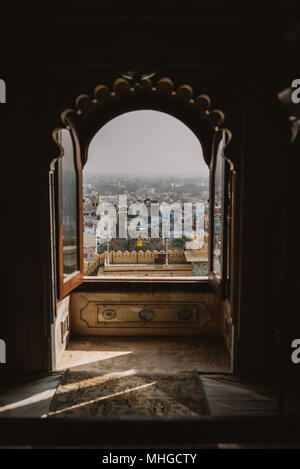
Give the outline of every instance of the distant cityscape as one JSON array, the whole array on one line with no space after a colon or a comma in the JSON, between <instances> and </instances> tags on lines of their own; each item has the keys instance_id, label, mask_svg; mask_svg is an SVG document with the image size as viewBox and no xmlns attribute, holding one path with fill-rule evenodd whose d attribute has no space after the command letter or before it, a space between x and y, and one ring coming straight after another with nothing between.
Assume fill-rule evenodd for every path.
<instances>
[{"instance_id":1,"label":"distant cityscape","mask_svg":"<svg viewBox=\"0 0 300 469\"><path fill-rule=\"evenodd\" d=\"M121 175L117 176L85 174L83 188L84 234L84 256L86 263L91 263L95 257L95 253L99 256L110 253L119 253L119 258L124 253L135 253L139 250L139 256L145 254L149 262L150 253L158 253L155 257L163 256L163 253L170 252L170 260L174 252L174 263L181 257L181 263L187 263L184 253L189 243L194 242L193 249L203 250L207 253L208 241L208 214L209 182L208 177L166 176L150 176L146 177ZM115 236L105 237L99 233L99 225L102 218L109 215L99 212L100 205L106 204L117 208L120 195L125 196L129 206L133 204L142 203L149 208L155 204L158 208L157 223L161 223L163 215L163 209L165 205L185 207L189 205L193 208L192 214L193 218L192 224L193 228L191 235L187 236L183 225L179 227L179 232L174 230L174 213L170 212L170 234L166 240L160 227L157 236L151 236L150 219L145 232L138 233L138 239L129 237L125 238L120 235L118 226L114 227ZM195 210L196 206L201 206L203 211L203 224L201 240L196 232L195 219ZM207 254L203 258L203 251L201 261L206 263L205 267L207 268ZM153 231L153 219L151 227Z\"/></svg>"},{"instance_id":2,"label":"distant cityscape","mask_svg":"<svg viewBox=\"0 0 300 469\"><path fill-rule=\"evenodd\" d=\"M193 204L193 206L200 203L204 205L204 230L207 234L208 226L208 210L209 182L207 178L203 177L192 178L190 177L147 177L147 178L128 176L103 176L102 178L97 175L90 175L84 178L83 192L84 200L83 206L84 212L84 235L94 235L98 237L97 242L98 253L101 253L101 249L107 240L97 236L97 227L100 217L97 211L99 204L108 203L117 205L119 195L126 196L129 205L135 203L141 202L147 205L154 204L158 204L160 213L162 204ZM183 234L176 238L183 238ZM178 239L176 247L179 247ZM182 242L180 247L183 247Z\"/></svg>"}]
</instances>

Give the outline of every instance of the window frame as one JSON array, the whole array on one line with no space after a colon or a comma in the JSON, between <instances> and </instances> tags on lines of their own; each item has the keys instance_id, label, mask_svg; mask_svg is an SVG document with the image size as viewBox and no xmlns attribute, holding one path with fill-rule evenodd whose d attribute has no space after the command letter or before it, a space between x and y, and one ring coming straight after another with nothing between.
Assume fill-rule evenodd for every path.
<instances>
[{"instance_id":1,"label":"window frame","mask_svg":"<svg viewBox=\"0 0 300 469\"><path fill-rule=\"evenodd\" d=\"M148 109L155 110L167 113L178 119L189 127L198 138L202 147L204 158L210 169L213 145L216 133L225 118L221 110L210 109L210 98L206 95L199 95L194 100L192 88L188 85L181 85L177 90L173 92L174 84L170 78L160 78L154 87L150 79L141 79L140 87L135 89L123 78L117 78L114 83L112 92L106 85L98 85L94 91L94 98L92 99L87 95L79 95L75 101L77 110L67 109L61 113L61 119L66 128L71 132L75 148L75 166L77 174L78 240L78 261L80 269L64 280L63 270L62 219L56 216L57 224L57 253L58 295L60 299L82 284L98 290L101 284L107 285L128 284L146 285L147 290L151 283L165 285L173 284L175 289L182 285L190 285L193 290L207 288L208 284L218 287L211 277L203 278L170 279L155 277L151 278L133 279L128 277L122 280L118 277L107 279L101 277L93 279L84 277L83 228L83 203L82 170L87 158L87 154L89 143L96 133L103 125L121 114L135 110ZM56 192L56 203L60 198L61 194ZM209 251L209 271L211 264ZM59 147L60 145L54 137L54 139ZM208 238L211 239L211 231Z\"/></svg>"},{"instance_id":2,"label":"window frame","mask_svg":"<svg viewBox=\"0 0 300 469\"><path fill-rule=\"evenodd\" d=\"M224 151L231 140L231 133L226 129L216 129L212 149L212 155L210 167L210 176L209 221L209 274L208 279L213 289L222 299L229 298L231 286L232 250L232 243L233 239L232 235L233 205L233 188L235 172L232 162L225 156ZM221 150L222 166L222 191L221 236L221 263L220 276L214 270L214 245L215 219L214 215L215 193L215 179L219 146L222 140L223 134L225 138L224 144Z\"/></svg>"},{"instance_id":3,"label":"window frame","mask_svg":"<svg viewBox=\"0 0 300 469\"><path fill-rule=\"evenodd\" d=\"M76 184L77 228L77 261L79 269L70 274L66 277L64 277L64 264L63 241L62 201L62 176L61 171L62 159L64 156L64 150L59 137L59 131L65 130L61 128L56 129L55 135L55 139L61 150L61 153L56 163L55 179L56 207L57 218L56 223L57 229L56 233L57 237L56 247L57 245L58 289L58 299L60 300L82 283L84 275L83 244L83 207L82 168L80 153L80 148L76 137L71 128L67 127L65 129L69 131L72 140L73 150L74 165L76 173Z\"/></svg>"}]
</instances>

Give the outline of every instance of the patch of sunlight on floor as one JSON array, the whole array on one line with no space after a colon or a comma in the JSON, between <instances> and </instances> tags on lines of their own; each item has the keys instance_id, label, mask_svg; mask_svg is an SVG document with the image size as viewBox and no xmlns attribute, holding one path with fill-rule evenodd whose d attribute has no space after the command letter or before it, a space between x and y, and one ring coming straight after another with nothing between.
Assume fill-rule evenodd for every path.
<instances>
[{"instance_id":1,"label":"patch of sunlight on floor","mask_svg":"<svg viewBox=\"0 0 300 469\"><path fill-rule=\"evenodd\" d=\"M92 350L88 351L80 350L66 350L63 357L61 362L57 370L63 370L67 368L70 368L88 364L96 361L100 361L109 359L124 355L132 354L132 351L98 351Z\"/></svg>"},{"instance_id":2,"label":"patch of sunlight on floor","mask_svg":"<svg viewBox=\"0 0 300 469\"><path fill-rule=\"evenodd\" d=\"M76 409L102 401L120 396L137 391L143 389L148 388L156 384L156 381L152 381L154 382L144 384L139 386L138 386L115 393L104 396L94 399L83 402L52 412L49 413L49 416L57 415L62 413L68 411Z\"/></svg>"},{"instance_id":3,"label":"patch of sunlight on floor","mask_svg":"<svg viewBox=\"0 0 300 469\"><path fill-rule=\"evenodd\" d=\"M84 380L72 380L72 386L75 386L80 383L80 386L83 387L90 385L96 380L98 385L102 383L116 380L125 377L132 376L136 374L136 370L132 370L117 372L106 373L101 375L102 374L96 374L91 377Z\"/></svg>"},{"instance_id":4,"label":"patch of sunlight on floor","mask_svg":"<svg viewBox=\"0 0 300 469\"><path fill-rule=\"evenodd\" d=\"M44 400L44 401L49 399L49 392L50 391L47 390L40 392L26 398L18 400L15 401L6 405L0 407L0 413L10 410L16 409L20 407L23 407L27 405L31 405L33 404Z\"/></svg>"}]
</instances>

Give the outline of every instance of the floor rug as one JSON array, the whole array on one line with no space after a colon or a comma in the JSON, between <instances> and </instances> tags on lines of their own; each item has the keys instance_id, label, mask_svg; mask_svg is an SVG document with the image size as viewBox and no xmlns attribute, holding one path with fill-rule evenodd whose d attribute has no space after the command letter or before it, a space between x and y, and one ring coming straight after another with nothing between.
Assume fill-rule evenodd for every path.
<instances>
[{"instance_id":1,"label":"floor rug","mask_svg":"<svg viewBox=\"0 0 300 469\"><path fill-rule=\"evenodd\" d=\"M159 416L163 417L174 416L196 417L209 414L209 409L203 387L196 372L184 372L174 375L138 375L133 372L113 373L100 376L96 376L84 371L75 371L69 370L65 377L65 382L59 388L53 399L48 417L100 417L137 416L150 417Z\"/></svg>"}]
</instances>

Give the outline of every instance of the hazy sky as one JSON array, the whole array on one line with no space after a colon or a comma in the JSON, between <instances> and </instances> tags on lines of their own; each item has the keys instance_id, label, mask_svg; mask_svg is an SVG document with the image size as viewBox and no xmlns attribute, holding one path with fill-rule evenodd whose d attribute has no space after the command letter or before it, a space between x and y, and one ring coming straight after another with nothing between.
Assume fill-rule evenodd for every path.
<instances>
[{"instance_id":1,"label":"hazy sky","mask_svg":"<svg viewBox=\"0 0 300 469\"><path fill-rule=\"evenodd\" d=\"M161 175L208 176L208 168L202 156L202 149L199 141L191 130L180 121L172 116L161 112L149 110L142 110L127 113L113 119L100 129L91 141L88 154L88 160L84 169L85 175L91 174L130 175Z\"/></svg>"}]
</instances>

